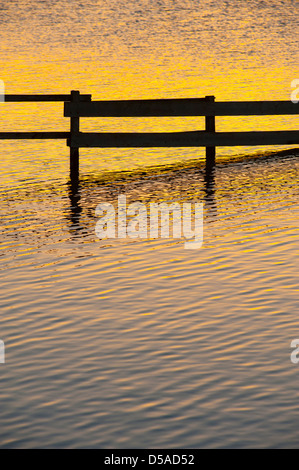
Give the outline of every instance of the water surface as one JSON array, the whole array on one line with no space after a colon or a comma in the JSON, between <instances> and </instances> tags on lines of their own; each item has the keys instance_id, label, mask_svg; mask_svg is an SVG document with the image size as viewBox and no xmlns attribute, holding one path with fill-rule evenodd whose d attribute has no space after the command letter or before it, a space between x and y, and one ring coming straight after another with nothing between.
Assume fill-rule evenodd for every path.
<instances>
[{"instance_id":1,"label":"water surface","mask_svg":"<svg viewBox=\"0 0 299 470\"><path fill-rule=\"evenodd\" d=\"M81 186L72 189L68 180L68 150L64 142L2 141L0 178L1 212L1 253L0 337L6 345L6 365L0 365L0 447L119 447L298 447L298 366L290 362L290 342L299 336L298 313L298 150L269 156L270 148L225 148L217 150L219 164L210 179L205 178L201 149L81 150ZM298 64L296 15L298 6L296 1L181 1L58 1L19 0L0 4L1 79L5 80L7 93L66 93L73 89L92 94L94 99L193 97L215 94L218 100L289 99ZM193 201L204 202L204 246L199 250L184 250L184 240L130 240L100 241L95 234L95 207L102 201L115 203L119 194L126 194L128 202ZM1 130L68 130L69 123L62 115L62 104L4 104L0 107ZM202 119L82 120L82 130L177 130L203 128ZM282 117L218 119L217 130L298 129L298 118ZM233 158L254 153L256 158Z\"/></svg>"}]
</instances>

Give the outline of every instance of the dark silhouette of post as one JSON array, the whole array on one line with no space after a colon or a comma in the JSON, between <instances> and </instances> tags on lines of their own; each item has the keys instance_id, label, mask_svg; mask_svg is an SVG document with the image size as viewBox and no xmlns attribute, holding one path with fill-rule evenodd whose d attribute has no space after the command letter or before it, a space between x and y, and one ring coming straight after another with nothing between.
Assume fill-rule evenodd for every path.
<instances>
[{"instance_id":1,"label":"dark silhouette of post","mask_svg":"<svg viewBox=\"0 0 299 470\"><path fill-rule=\"evenodd\" d=\"M216 161L216 148L214 147L206 147L206 168L207 172L211 171L215 165ZM211 116L205 116L205 128L206 132L211 132L215 133L215 115ZM206 100L210 102L215 102L215 96L205 96Z\"/></svg>"},{"instance_id":2,"label":"dark silhouette of post","mask_svg":"<svg viewBox=\"0 0 299 470\"><path fill-rule=\"evenodd\" d=\"M73 147L70 141L70 178L72 182L78 181L79 177L79 147ZM80 125L79 121L80 117L71 117L70 122L70 140L72 141L72 138L79 134L79 127ZM80 102L80 91L76 91L72 90L71 93L71 102Z\"/></svg>"}]
</instances>

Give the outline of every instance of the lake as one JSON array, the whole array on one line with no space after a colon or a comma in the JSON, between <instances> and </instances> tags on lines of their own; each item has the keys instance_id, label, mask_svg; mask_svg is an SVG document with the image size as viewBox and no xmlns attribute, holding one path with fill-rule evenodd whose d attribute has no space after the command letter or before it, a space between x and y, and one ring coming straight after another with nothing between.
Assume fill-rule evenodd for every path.
<instances>
[{"instance_id":1,"label":"lake","mask_svg":"<svg viewBox=\"0 0 299 470\"><path fill-rule=\"evenodd\" d=\"M5 364L0 364L0 448L194 448L299 447L297 391L299 384L299 365L291 362L291 341L299 337L298 306L299 278L298 269L299 237L298 148L272 147L219 147L215 172L207 178L203 167L203 149L80 149L81 182L76 189L68 183L68 150L65 141L1 141L0 193L1 197L0 306L0 339L5 343ZM298 6L296 1L205 1L91 0L86 4L72 0L24 0L0 4L1 76L7 93L69 93L73 88L92 95L93 99L176 98L215 95L217 100L290 100L291 82L298 77ZM105 202L115 203L121 193L130 202L200 202L204 204L204 241L201 249L186 250L182 239L141 239L99 240L95 233L97 204ZM68 131L70 122L63 115L63 103L0 103L0 126L3 131ZM81 130L158 131L203 129L203 118L143 118L111 119L82 119ZM298 117L277 116L273 117L216 118L216 130L298 130Z\"/></svg>"}]
</instances>

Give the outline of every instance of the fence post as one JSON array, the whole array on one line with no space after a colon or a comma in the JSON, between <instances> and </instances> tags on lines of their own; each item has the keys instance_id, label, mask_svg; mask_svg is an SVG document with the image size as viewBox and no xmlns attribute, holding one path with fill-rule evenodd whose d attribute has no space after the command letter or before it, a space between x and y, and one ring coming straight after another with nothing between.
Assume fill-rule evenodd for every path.
<instances>
[{"instance_id":1,"label":"fence post","mask_svg":"<svg viewBox=\"0 0 299 470\"><path fill-rule=\"evenodd\" d=\"M70 178L73 182L79 180L79 148L70 146ZM72 137L79 133L79 128L80 124L79 121L80 117L71 117L70 124L70 137L72 140ZM71 93L71 102L80 102L80 91L76 91L72 90Z\"/></svg>"},{"instance_id":2,"label":"fence post","mask_svg":"<svg viewBox=\"0 0 299 470\"><path fill-rule=\"evenodd\" d=\"M206 147L206 168L207 170L211 170L215 165L216 149L215 147ZM207 132L211 132L215 133L215 116L205 116L205 131ZM206 96L206 101L213 102L215 102L215 96Z\"/></svg>"}]
</instances>

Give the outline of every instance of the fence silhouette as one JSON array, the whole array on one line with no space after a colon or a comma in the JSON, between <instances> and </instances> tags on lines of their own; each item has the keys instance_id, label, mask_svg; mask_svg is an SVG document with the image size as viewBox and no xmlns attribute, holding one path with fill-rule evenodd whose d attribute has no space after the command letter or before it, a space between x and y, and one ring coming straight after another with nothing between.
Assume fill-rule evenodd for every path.
<instances>
[{"instance_id":1,"label":"fence silhouette","mask_svg":"<svg viewBox=\"0 0 299 470\"><path fill-rule=\"evenodd\" d=\"M70 148L70 176L72 181L79 179L79 148L138 148L161 147L206 147L206 167L208 171L214 167L216 158L216 147L221 146L290 145L299 144L299 131L260 131L238 132L216 132L215 120L216 116L243 116L292 115L299 114L299 106L289 101L251 101L229 102L216 102L214 96L207 96L203 98L160 99L140 100L92 101L91 95L82 94L78 91L71 91L70 95L5 95L5 102L64 102L64 116L70 118L70 132L0 132L0 139L67 139L67 144ZM80 118L93 117L161 117L164 116L205 116L205 130L181 132L137 133L115 132L80 132Z\"/></svg>"}]
</instances>

